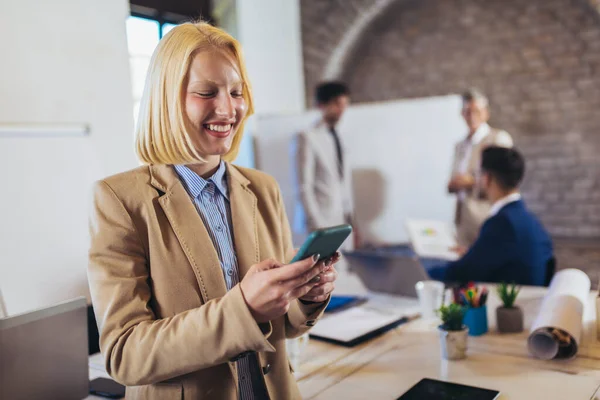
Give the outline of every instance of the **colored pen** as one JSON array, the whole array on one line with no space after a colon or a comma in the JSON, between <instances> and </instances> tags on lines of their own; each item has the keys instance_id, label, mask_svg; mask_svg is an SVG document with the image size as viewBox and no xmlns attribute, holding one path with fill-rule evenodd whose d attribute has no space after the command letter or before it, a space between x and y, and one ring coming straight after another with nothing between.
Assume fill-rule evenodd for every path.
<instances>
[{"instance_id":1,"label":"colored pen","mask_svg":"<svg viewBox=\"0 0 600 400\"><path fill-rule=\"evenodd\" d=\"M483 293L482 292L482 297L480 301L480 306L482 306L486 304L487 296L488 296L488 292L487 291Z\"/></svg>"}]
</instances>

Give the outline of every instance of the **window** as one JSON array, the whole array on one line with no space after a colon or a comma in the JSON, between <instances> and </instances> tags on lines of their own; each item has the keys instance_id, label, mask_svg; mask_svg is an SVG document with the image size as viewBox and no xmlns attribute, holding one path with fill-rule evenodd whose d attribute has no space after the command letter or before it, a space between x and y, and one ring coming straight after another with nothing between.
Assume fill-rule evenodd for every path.
<instances>
[{"instance_id":1,"label":"window","mask_svg":"<svg viewBox=\"0 0 600 400\"><path fill-rule=\"evenodd\" d=\"M161 28L161 24L155 20L135 16L131 16L127 19L126 24L128 47L130 58L130 69L134 110L134 121L137 123L139 108L147 72L152 54L158 43L162 34L163 36L177 24L167 23L163 23Z\"/></svg>"},{"instance_id":2,"label":"window","mask_svg":"<svg viewBox=\"0 0 600 400\"><path fill-rule=\"evenodd\" d=\"M162 36L166 35L172 28L176 26L176 24L166 23L165 22L162 26Z\"/></svg>"}]
</instances>

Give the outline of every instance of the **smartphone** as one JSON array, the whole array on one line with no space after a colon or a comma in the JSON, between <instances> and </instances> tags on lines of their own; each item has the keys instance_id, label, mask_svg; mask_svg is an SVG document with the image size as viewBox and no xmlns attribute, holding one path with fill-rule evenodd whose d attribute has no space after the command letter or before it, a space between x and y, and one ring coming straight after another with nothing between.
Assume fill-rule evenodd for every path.
<instances>
[{"instance_id":1,"label":"smartphone","mask_svg":"<svg viewBox=\"0 0 600 400\"><path fill-rule=\"evenodd\" d=\"M342 244L352 232L352 227L347 224L319 229L312 232L303 244L296 255L291 262L296 262L311 257L316 254L320 254L319 262L320 261L327 259L334 255Z\"/></svg>"},{"instance_id":2,"label":"smartphone","mask_svg":"<svg viewBox=\"0 0 600 400\"><path fill-rule=\"evenodd\" d=\"M125 397L125 386L118 383L111 379L105 378L97 378L90 381L89 390L90 394L113 399L120 399Z\"/></svg>"}]
</instances>

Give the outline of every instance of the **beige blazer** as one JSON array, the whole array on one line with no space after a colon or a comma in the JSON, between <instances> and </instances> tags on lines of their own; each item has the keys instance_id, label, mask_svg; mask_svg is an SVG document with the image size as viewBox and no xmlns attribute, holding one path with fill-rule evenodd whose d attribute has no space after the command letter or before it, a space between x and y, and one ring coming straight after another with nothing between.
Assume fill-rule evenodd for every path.
<instances>
[{"instance_id":1,"label":"beige blazer","mask_svg":"<svg viewBox=\"0 0 600 400\"><path fill-rule=\"evenodd\" d=\"M464 200L457 199L455 219L457 234L457 239L460 244L468 247L472 245L478 237L481 226L488 216L491 205L487 199L480 185L481 166L481 158L483 150L487 147L492 145L508 147L513 147L513 142L512 137L506 131L490 128L490 133L478 143L473 145L468 164L468 173L475 177L475 185L471 190L467 192ZM461 152L461 147L463 140L455 145L454 159L452 170L452 177L456 174L459 168Z\"/></svg>"},{"instance_id":2,"label":"beige blazer","mask_svg":"<svg viewBox=\"0 0 600 400\"><path fill-rule=\"evenodd\" d=\"M247 351L257 351L271 399L297 399L301 397L286 355L285 339L305 334L322 313L325 306L306 306L294 301L285 316L260 326L254 320L243 298L239 285L227 291L217 253L193 203L172 166L143 166L101 181L95 185L91 225L91 243L88 274L92 298L100 331L100 345L108 373L116 380L127 385L127 399L238 399L235 357ZM269 258L286 261L291 257L292 249L289 227L277 182L264 173L227 164L234 241L241 277L257 262Z\"/></svg>"},{"instance_id":3,"label":"beige blazer","mask_svg":"<svg viewBox=\"0 0 600 400\"><path fill-rule=\"evenodd\" d=\"M350 164L343 146L343 137L340 135L344 157L344 175L340 177L336 147L335 142L325 123L321 121L313 130L299 134L297 149L297 167L301 198L307 220L307 226L309 230L346 223L349 223L348 217L353 214L353 205L351 181L351 172Z\"/></svg>"}]
</instances>

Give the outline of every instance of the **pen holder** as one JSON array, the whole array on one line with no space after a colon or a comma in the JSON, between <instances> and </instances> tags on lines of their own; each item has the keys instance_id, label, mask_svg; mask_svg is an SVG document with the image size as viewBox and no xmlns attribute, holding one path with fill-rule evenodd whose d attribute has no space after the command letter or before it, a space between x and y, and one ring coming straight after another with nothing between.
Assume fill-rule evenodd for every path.
<instances>
[{"instance_id":1,"label":"pen holder","mask_svg":"<svg viewBox=\"0 0 600 400\"><path fill-rule=\"evenodd\" d=\"M469 336L479 336L488 332L487 308L485 304L483 306L474 308L470 307L466 310L464 317L463 322L469 329Z\"/></svg>"}]
</instances>

